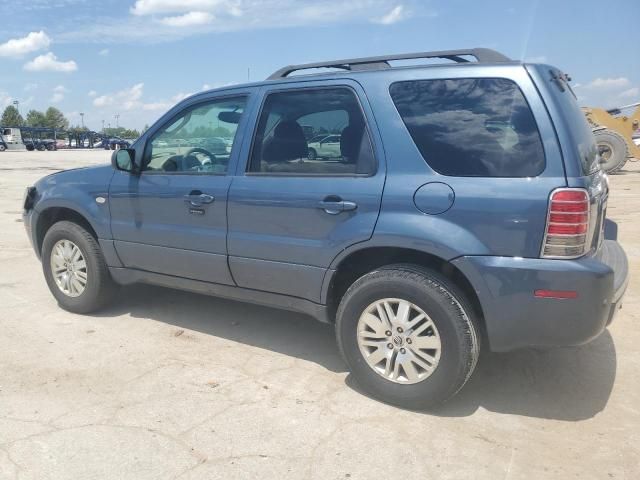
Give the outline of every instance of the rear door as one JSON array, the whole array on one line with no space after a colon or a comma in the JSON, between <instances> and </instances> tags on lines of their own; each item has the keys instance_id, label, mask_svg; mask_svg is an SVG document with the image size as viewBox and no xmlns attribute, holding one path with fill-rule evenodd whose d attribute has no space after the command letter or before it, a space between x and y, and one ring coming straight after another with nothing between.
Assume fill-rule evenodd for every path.
<instances>
[{"instance_id":1,"label":"rear door","mask_svg":"<svg viewBox=\"0 0 640 480\"><path fill-rule=\"evenodd\" d=\"M169 275L223 284L233 284L226 259L227 209L227 195L231 179L228 173L234 170L245 121L245 113L250 98L249 91L215 96L188 103L153 132L143 146L143 170L139 176L117 171L113 178L110 189L111 228L117 252L125 267ZM211 152L210 139L218 137L229 138L229 149Z\"/></svg>"},{"instance_id":2,"label":"rear door","mask_svg":"<svg viewBox=\"0 0 640 480\"><path fill-rule=\"evenodd\" d=\"M342 81L337 83L303 82L271 85L263 89L262 105L253 138L247 140L237 174L230 188L228 213L229 223L228 244L230 269L238 286L295 296L318 302L325 272L337 254L352 244L371 238L379 212L385 176L385 166L380 143L362 89L354 82ZM338 146L335 152L312 160L308 155L308 140L324 131L336 136Z\"/></svg>"}]
</instances>

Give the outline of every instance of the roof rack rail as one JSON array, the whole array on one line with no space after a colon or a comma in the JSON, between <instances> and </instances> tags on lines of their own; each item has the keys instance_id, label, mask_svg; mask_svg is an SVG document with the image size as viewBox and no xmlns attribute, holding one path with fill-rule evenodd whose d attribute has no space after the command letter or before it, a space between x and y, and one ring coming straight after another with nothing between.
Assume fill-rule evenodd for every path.
<instances>
[{"instance_id":1,"label":"roof rack rail","mask_svg":"<svg viewBox=\"0 0 640 480\"><path fill-rule=\"evenodd\" d=\"M391 68L388 62L398 60L438 58L446 59L459 63L466 63L470 62L463 56L470 56L475 57L478 63L499 63L512 61L508 57L494 50L485 48L474 48L472 49L438 51L378 56L339 60L286 66L278 70L268 77L268 80L285 78L292 73L301 70L320 68L334 68L352 71L359 71L383 69Z\"/></svg>"}]
</instances>

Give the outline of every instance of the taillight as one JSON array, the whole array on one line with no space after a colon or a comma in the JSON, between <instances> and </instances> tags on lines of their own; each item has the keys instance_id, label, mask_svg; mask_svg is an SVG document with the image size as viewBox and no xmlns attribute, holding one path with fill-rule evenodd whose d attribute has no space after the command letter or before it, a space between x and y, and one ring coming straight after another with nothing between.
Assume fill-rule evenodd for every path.
<instances>
[{"instance_id":1,"label":"taillight","mask_svg":"<svg viewBox=\"0 0 640 480\"><path fill-rule=\"evenodd\" d=\"M590 212L589 196L587 190L576 188L561 188L553 191L550 197L542 253L542 258L576 258L585 254L587 250L587 235L589 230Z\"/></svg>"}]
</instances>

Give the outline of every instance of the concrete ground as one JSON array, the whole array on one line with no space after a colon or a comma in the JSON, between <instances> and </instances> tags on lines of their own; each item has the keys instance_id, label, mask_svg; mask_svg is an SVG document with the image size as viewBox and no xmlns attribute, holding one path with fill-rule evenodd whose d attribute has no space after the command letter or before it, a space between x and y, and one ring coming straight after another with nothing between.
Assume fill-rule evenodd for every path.
<instances>
[{"instance_id":1,"label":"concrete ground","mask_svg":"<svg viewBox=\"0 0 640 480\"><path fill-rule=\"evenodd\" d=\"M59 169L109 161L109 152L61 152L0 153L0 479L209 479L249 478L264 479L477 478L640 479L640 348L638 270L640 263L640 163L629 163L623 173L613 177L608 216L618 222L620 239L629 256L632 276L624 307L609 330L587 346L546 351L526 350L505 354L484 353L472 379L456 398L433 413L414 413L385 405L362 394L350 378L336 348L332 328L295 314L154 287L138 286L122 289L117 304L96 316L79 316L60 310L47 289L40 266L27 241L20 218L23 188L43 176Z\"/></svg>"}]
</instances>

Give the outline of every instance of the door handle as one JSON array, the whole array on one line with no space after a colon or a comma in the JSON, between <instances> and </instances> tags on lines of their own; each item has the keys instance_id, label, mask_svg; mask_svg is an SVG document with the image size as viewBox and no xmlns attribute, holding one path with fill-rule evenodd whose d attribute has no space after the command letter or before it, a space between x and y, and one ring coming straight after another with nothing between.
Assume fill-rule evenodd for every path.
<instances>
[{"instance_id":1,"label":"door handle","mask_svg":"<svg viewBox=\"0 0 640 480\"><path fill-rule=\"evenodd\" d=\"M357 209L357 203L349 201L344 201L340 199L336 198L332 198L323 200L318 203L318 208L322 209L327 213L332 215L336 215L342 212L347 211L352 211Z\"/></svg>"},{"instance_id":2,"label":"door handle","mask_svg":"<svg viewBox=\"0 0 640 480\"><path fill-rule=\"evenodd\" d=\"M189 194L184 196L185 202L189 203L192 207L198 207L206 204L210 204L216 199L212 195L206 194L199 191L193 191Z\"/></svg>"}]
</instances>

